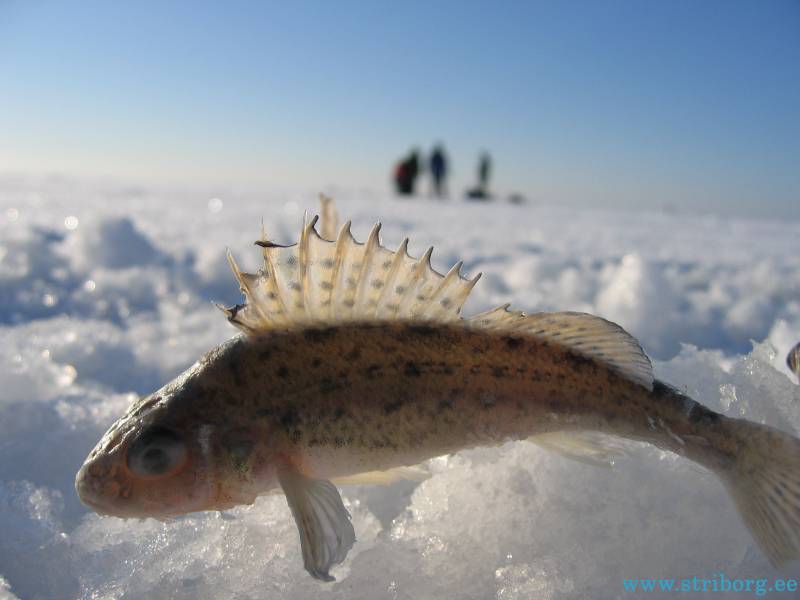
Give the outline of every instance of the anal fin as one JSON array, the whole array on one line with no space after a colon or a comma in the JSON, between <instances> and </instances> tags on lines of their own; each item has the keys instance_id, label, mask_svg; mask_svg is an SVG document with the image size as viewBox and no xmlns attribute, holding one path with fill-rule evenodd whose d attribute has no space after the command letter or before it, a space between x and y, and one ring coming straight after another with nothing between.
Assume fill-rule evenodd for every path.
<instances>
[{"instance_id":1,"label":"anal fin","mask_svg":"<svg viewBox=\"0 0 800 600\"><path fill-rule=\"evenodd\" d=\"M332 481L337 485L389 485L397 481L403 480L420 482L430 478L430 472L422 467L416 466L410 466L408 467L399 467L390 469L383 471L370 471L352 475L336 478Z\"/></svg>"},{"instance_id":2,"label":"anal fin","mask_svg":"<svg viewBox=\"0 0 800 600\"><path fill-rule=\"evenodd\" d=\"M623 447L614 444L608 436L593 432L552 432L535 435L528 438L529 441L544 449L555 452L567 458L589 465L608 468L612 467L615 459L624 454Z\"/></svg>"}]
</instances>

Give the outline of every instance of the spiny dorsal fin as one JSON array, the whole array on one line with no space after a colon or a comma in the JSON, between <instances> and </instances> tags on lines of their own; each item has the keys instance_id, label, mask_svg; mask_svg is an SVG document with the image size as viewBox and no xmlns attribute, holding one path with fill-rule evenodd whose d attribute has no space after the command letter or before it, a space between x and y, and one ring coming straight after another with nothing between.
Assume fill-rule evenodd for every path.
<instances>
[{"instance_id":1,"label":"spiny dorsal fin","mask_svg":"<svg viewBox=\"0 0 800 600\"><path fill-rule=\"evenodd\" d=\"M305 323L343 322L382 319L409 319L451 321L458 319L461 308L480 275L468 281L460 273L460 262L445 275L439 273L430 265L431 247L420 260L412 257L407 252L407 239L396 252L381 245L379 237L380 223L376 224L365 243L358 243L351 234L349 221L342 227L335 241L325 240L316 230L317 216L309 222L304 222L299 243L289 246L281 246L264 239L255 243L262 247L264 262L262 268L255 274L242 272L229 251L228 259L246 300L244 304L224 310L230 321L248 334L255 334L275 328Z\"/></svg>"},{"instance_id":2,"label":"spiny dorsal fin","mask_svg":"<svg viewBox=\"0 0 800 600\"><path fill-rule=\"evenodd\" d=\"M464 320L460 318L460 311L480 275L468 280L460 274L462 263L456 263L445 276L432 268L430 261L432 247L419 259L412 258L407 252L408 238L394 252L379 243L380 223L376 224L365 243L358 243L351 234L349 221L343 225L334 241L320 236L316 228L317 216L308 223L305 217L299 243L288 246L282 246L269 241L262 229L262 239L255 243L262 247L264 264L256 274L242 273L229 251L228 259L246 300L244 304L222 309L231 323L250 335L256 335L273 329L305 324L384 320L414 320L463 323L467 326L533 336L559 344L585 356L606 364L624 376L652 390L653 377L651 363L636 340L616 324L588 314L569 312L526 314L509 310L507 304ZM330 199L323 201L324 227L329 233L336 218Z\"/></svg>"}]
</instances>

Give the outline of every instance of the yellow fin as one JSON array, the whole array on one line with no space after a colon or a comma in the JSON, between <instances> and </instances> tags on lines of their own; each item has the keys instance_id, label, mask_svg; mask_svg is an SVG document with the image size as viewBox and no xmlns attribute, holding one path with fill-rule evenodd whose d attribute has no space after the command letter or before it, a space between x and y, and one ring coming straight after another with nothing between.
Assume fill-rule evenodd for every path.
<instances>
[{"instance_id":1,"label":"yellow fin","mask_svg":"<svg viewBox=\"0 0 800 600\"><path fill-rule=\"evenodd\" d=\"M595 432L550 432L529 437L528 440L544 449L555 452L563 456L592 466L607 467L613 466L615 459L624 454L623 448L613 442L611 438Z\"/></svg>"},{"instance_id":2,"label":"yellow fin","mask_svg":"<svg viewBox=\"0 0 800 600\"><path fill-rule=\"evenodd\" d=\"M416 466L409 467L399 467L390 469L383 471L371 471L353 475L337 478L331 480L337 485L388 485L400 480L404 480L422 482L430 477L430 472L422 467Z\"/></svg>"}]
</instances>

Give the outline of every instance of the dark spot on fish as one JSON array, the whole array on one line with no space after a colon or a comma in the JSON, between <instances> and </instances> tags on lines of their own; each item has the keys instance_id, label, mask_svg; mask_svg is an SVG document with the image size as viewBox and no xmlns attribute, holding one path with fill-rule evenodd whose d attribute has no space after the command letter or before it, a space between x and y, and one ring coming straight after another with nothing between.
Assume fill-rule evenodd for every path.
<instances>
[{"instance_id":1,"label":"dark spot on fish","mask_svg":"<svg viewBox=\"0 0 800 600\"><path fill-rule=\"evenodd\" d=\"M291 434L298 434L299 438L299 433L296 428L300 421L298 413L295 407L291 406L284 410L279 420L284 429Z\"/></svg>"},{"instance_id":2,"label":"dark spot on fish","mask_svg":"<svg viewBox=\"0 0 800 600\"><path fill-rule=\"evenodd\" d=\"M463 397L465 393L465 389L463 388L458 387L456 388L452 388L449 393L450 398L456 398Z\"/></svg>"},{"instance_id":3,"label":"dark spot on fish","mask_svg":"<svg viewBox=\"0 0 800 600\"><path fill-rule=\"evenodd\" d=\"M373 379L377 377L378 373L381 369L381 366L377 364L371 364L364 370L365 374L368 379Z\"/></svg>"},{"instance_id":4,"label":"dark spot on fish","mask_svg":"<svg viewBox=\"0 0 800 600\"><path fill-rule=\"evenodd\" d=\"M523 340L518 337L506 337L502 339L506 344L509 349L514 350L520 348L523 344Z\"/></svg>"},{"instance_id":5,"label":"dark spot on fish","mask_svg":"<svg viewBox=\"0 0 800 600\"><path fill-rule=\"evenodd\" d=\"M322 363L322 361L319 357L315 357L311 362L311 366L315 368L319 367Z\"/></svg>"},{"instance_id":6,"label":"dark spot on fish","mask_svg":"<svg viewBox=\"0 0 800 600\"><path fill-rule=\"evenodd\" d=\"M408 326L408 331L413 334L421 336L430 336L434 335L438 332L435 327L428 325L424 325L417 324Z\"/></svg>"},{"instance_id":7,"label":"dark spot on fish","mask_svg":"<svg viewBox=\"0 0 800 600\"><path fill-rule=\"evenodd\" d=\"M402 407L404 403L404 399L399 399L390 403L389 403L384 406L384 412L387 416L397 411Z\"/></svg>"},{"instance_id":8,"label":"dark spot on fish","mask_svg":"<svg viewBox=\"0 0 800 600\"><path fill-rule=\"evenodd\" d=\"M483 390L479 390L479 399L484 409L492 408L496 403L496 397L491 393L487 392Z\"/></svg>"},{"instance_id":9,"label":"dark spot on fish","mask_svg":"<svg viewBox=\"0 0 800 600\"><path fill-rule=\"evenodd\" d=\"M321 393L326 394L332 392L340 387L336 382L331 379L327 378L323 378L320 382L319 389Z\"/></svg>"},{"instance_id":10,"label":"dark spot on fish","mask_svg":"<svg viewBox=\"0 0 800 600\"><path fill-rule=\"evenodd\" d=\"M491 372L492 376L496 378L502 378L506 376L507 367L503 366L491 366Z\"/></svg>"},{"instance_id":11,"label":"dark spot on fish","mask_svg":"<svg viewBox=\"0 0 800 600\"><path fill-rule=\"evenodd\" d=\"M453 375L455 371L455 370L452 365L446 364L445 363L443 371L445 375Z\"/></svg>"},{"instance_id":12,"label":"dark spot on fish","mask_svg":"<svg viewBox=\"0 0 800 600\"><path fill-rule=\"evenodd\" d=\"M333 328L327 327L329 328L312 328L306 329L303 333L305 340L311 343L321 343L333 336L335 332Z\"/></svg>"},{"instance_id":13,"label":"dark spot on fish","mask_svg":"<svg viewBox=\"0 0 800 600\"><path fill-rule=\"evenodd\" d=\"M337 407L334 412L333 415L333 420L336 421L340 420L343 417L347 414L346 410L340 407Z\"/></svg>"},{"instance_id":14,"label":"dark spot on fish","mask_svg":"<svg viewBox=\"0 0 800 600\"><path fill-rule=\"evenodd\" d=\"M277 369L276 374L277 376L283 379L286 379L289 375L289 371L287 367L285 366L281 366Z\"/></svg>"},{"instance_id":15,"label":"dark spot on fish","mask_svg":"<svg viewBox=\"0 0 800 600\"><path fill-rule=\"evenodd\" d=\"M453 400L447 399L443 399L438 402L437 407L437 412L440 413L446 410L449 410L453 408L454 404Z\"/></svg>"},{"instance_id":16,"label":"dark spot on fish","mask_svg":"<svg viewBox=\"0 0 800 600\"><path fill-rule=\"evenodd\" d=\"M361 356L361 349L358 347L354 347L350 352L346 354L345 358L350 361L357 361Z\"/></svg>"},{"instance_id":17,"label":"dark spot on fish","mask_svg":"<svg viewBox=\"0 0 800 600\"><path fill-rule=\"evenodd\" d=\"M263 349L258 353L259 360L263 361L267 361L270 357L272 353L270 349L266 348L267 349Z\"/></svg>"},{"instance_id":18,"label":"dark spot on fish","mask_svg":"<svg viewBox=\"0 0 800 600\"><path fill-rule=\"evenodd\" d=\"M596 369L597 364L594 360L583 355L582 354L568 351L566 354L566 357L573 367L578 368L589 367L593 367Z\"/></svg>"},{"instance_id":19,"label":"dark spot on fish","mask_svg":"<svg viewBox=\"0 0 800 600\"><path fill-rule=\"evenodd\" d=\"M411 377L418 377L422 374L416 364L412 361L405 362L404 375Z\"/></svg>"}]
</instances>

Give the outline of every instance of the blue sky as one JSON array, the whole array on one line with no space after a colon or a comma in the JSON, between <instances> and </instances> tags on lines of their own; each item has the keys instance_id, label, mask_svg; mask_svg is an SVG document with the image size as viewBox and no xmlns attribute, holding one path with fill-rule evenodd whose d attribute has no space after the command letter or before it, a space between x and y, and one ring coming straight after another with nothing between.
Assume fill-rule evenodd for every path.
<instances>
[{"instance_id":1,"label":"blue sky","mask_svg":"<svg viewBox=\"0 0 800 600\"><path fill-rule=\"evenodd\" d=\"M393 162L415 144L426 152L437 139L446 143L454 171L453 192L470 185L480 149L489 149L495 160L494 189L503 194L517 190L532 199L553 202L688 209L800 217L800 1L700 1L429 2L64 2L0 0L0 171L77 174L156 183L322 188L330 185L387 190Z\"/></svg>"}]
</instances>

